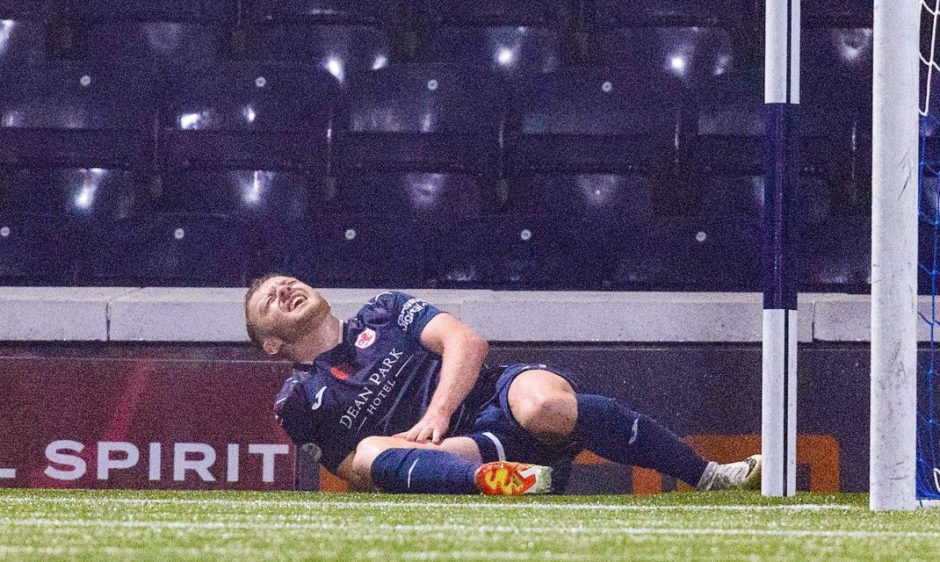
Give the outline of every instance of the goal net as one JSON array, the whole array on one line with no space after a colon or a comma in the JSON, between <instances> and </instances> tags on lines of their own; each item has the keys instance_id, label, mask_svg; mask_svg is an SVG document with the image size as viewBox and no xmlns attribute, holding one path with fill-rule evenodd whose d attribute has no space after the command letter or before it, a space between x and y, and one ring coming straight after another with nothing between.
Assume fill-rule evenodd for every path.
<instances>
[{"instance_id":1,"label":"goal net","mask_svg":"<svg viewBox=\"0 0 940 562\"><path fill-rule=\"evenodd\" d=\"M940 383L938 348L937 338L940 334L937 296L940 268L940 145L940 78L938 23L940 23L940 0L926 0L921 2L920 89L920 146L919 273L919 294L931 297L929 310L921 307L920 317L929 333L929 345L918 353L917 494L920 499L940 499L940 432L938 428L939 409L937 399Z\"/></svg>"}]
</instances>

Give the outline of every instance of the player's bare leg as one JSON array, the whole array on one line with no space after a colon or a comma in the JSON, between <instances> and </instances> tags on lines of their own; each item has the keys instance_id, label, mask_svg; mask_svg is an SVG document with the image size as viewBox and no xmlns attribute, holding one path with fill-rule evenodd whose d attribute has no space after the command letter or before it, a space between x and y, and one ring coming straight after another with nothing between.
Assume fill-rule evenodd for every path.
<instances>
[{"instance_id":1,"label":"player's bare leg","mask_svg":"<svg viewBox=\"0 0 940 562\"><path fill-rule=\"evenodd\" d=\"M509 389L508 398L511 411L517 422L539 439L549 442L570 436L574 430L577 419L577 401L575 392L567 380L557 374L544 370L531 370L520 373L513 381Z\"/></svg>"}]
</instances>

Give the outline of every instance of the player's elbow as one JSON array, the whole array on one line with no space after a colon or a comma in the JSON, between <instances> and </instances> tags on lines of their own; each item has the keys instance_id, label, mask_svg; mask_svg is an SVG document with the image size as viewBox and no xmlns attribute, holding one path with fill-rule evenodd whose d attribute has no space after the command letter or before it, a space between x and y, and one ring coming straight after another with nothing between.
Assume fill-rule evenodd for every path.
<instances>
[{"instance_id":1,"label":"player's elbow","mask_svg":"<svg viewBox=\"0 0 940 562\"><path fill-rule=\"evenodd\" d=\"M478 356L486 358L489 350L489 345L487 341L475 333L471 331L467 338L467 344Z\"/></svg>"}]
</instances>

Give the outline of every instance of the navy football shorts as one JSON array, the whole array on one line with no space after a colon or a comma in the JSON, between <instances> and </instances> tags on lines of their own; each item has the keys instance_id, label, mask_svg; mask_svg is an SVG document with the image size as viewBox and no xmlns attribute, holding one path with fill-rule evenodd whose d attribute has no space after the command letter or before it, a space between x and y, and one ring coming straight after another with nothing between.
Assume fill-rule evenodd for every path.
<instances>
[{"instance_id":1,"label":"navy football shorts","mask_svg":"<svg viewBox=\"0 0 940 562\"><path fill-rule=\"evenodd\" d=\"M511 412L508 395L510 386L518 375L528 370L545 370L557 374L566 380L577 390L575 378L564 371L541 364L514 364L500 367L503 371L495 373L491 397L482 404L475 419L461 434L474 440L479 448L483 462L503 460L514 461L553 467L553 488L557 491L562 491L567 482L573 457L580 451L580 447L571 439L551 444L542 442L520 425Z\"/></svg>"}]
</instances>

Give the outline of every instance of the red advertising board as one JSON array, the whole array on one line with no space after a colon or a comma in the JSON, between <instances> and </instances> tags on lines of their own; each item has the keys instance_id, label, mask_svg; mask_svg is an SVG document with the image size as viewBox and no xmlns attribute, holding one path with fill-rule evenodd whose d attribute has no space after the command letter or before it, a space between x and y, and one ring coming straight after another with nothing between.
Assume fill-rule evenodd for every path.
<instances>
[{"instance_id":1,"label":"red advertising board","mask_svg":"<svg viewBox=\"0 0 940 562\"><path fill-rule=\"evenodd\" d=\"M272 415L273 399L290 370L289 364L264 360L246 346L81 344L74 346L8 344L0 348L0 487L34 487L285 490L315 486L317 473L308 454L295 463L295 451ZM497 362L501 355L549 357L555 352L582 362L581 372L598 374L585 382L601 393L627 400L640 400L651 415L669 421L702 454L725 463L759 451L759 399L738 402L733 394L723 394L704 401L689 380L705 380L708 374L692 372L686 379L673 376L679 362L688 370L703 369L740 379L733 386L748 385L753 371L734 362L754 355L753 363L759 364L759 348L732 355L728 365L708 366L712 348L678 350L608 349L600 356L611 365L592 359L592 350L492 350ZM822 408L809 396L803 398L802 431L798 441L801 489L834 493L847 480L860 482L866 462L842 462L867 452L852 439L863 432L855 423L864 412L858 400L822 401ZM587 452L578 457L567 493L651 493L677 488L675 483L651 471L612 465ZM619 365L652 364L649 376L626 379L605 376ZM343 491L346 483L319 470L320 490ZM856 365L856 352L851 352L840 364ZM817 385L837 381L816 376ZM756 385L746 394L760 398ZM856 395L868 389L860 383Z\"/></svg>"},{"instance_id":2,"label":"red advertising board","mask_svg":"<svg viewBox=\"0 0 940 562\"><path fill-rule=\"evenodd\" d=\"M147 358L27 357L0 357L0 487L19 487L243 489L292 489L294 481L293 449L271 414L273 399L287 373L285 364L260 361L174 360Z\"/></svg>"}]
</instances>

